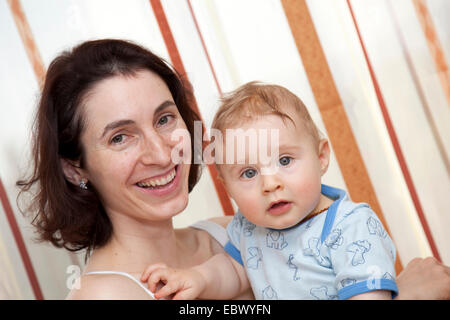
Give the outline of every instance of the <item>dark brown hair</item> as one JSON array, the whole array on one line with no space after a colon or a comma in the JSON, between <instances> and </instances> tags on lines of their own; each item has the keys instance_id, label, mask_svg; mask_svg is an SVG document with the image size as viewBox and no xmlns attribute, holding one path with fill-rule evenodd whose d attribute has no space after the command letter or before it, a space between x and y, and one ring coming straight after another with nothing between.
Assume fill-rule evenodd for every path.
<instances>
[{"instance_id":1,"label":"dark brown hair","mask_svg":"<svg viewBox=\"0 0 450 320\"><path fill-rule=\"evenodd\" d=\"M33 171L28 179L17 181L20 191L18 198L25 192L31 192L35 185L38 189L33 194L30 205L26 210L33 214L32 224L36 227L39 241L49 241L58 248L63 247L71 251L87 249L87 257L91 250L106 244L112 233L112 225L93 186L89 186L89 190L84 190L66 180L60 160L79 161L81 167L84 167L84 152L80 139L84 120L79 109L83 99L93 86L103 80L116 75L124 75L133 76L137 71L146 70L154 72L165 82L190 133L193 137L195 120L200 120L198 115L192 110L193 96L191 86L167 62L141 46L122 40L104 39L85 42L61 54L53 60L48 69L33 125L33 147L32 151ZM198 181L200 174L200 165L195 163L192 158L188 182L189 193ZM191 149L195 140L191 139Z\"/></svg>"}]
</instances>

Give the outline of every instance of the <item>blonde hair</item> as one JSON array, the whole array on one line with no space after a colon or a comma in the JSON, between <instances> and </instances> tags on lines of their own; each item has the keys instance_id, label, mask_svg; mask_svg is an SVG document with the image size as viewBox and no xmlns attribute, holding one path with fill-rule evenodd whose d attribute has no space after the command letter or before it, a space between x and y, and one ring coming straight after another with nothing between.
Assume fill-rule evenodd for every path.
<instances>
[{"instance_id":1,"label":"blonde hair","mask_svg":"<svg viewBox=\"0 0 450 320\"><path fill-rule=\"evenodd\" d=\"M272 115L280 116L284 120L290 120L296 126L296 122L285 112L289 108L293 110L309 133L318 144L320 139L320 133L309 114L307 109L301 100L297 96L287 89L278 85L266 84L256 81L251 81L239 87L235 90L224 95L221 100L221 104L212 122L212 128L224 132L227 128L231 128L254 120L261 116Z\"/></svg>"}]
</instances>

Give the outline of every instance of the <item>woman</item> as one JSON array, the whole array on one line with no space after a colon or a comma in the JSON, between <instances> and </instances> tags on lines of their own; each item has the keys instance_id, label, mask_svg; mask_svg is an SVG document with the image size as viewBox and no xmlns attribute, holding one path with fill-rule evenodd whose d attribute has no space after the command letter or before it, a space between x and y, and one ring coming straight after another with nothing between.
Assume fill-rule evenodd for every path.
<instances>
[{"instance_id":1,"label":"woman","mask_svg":"<svg viewBox=\"0 0 450 320\"><path fill-rule=\"evenodd\" d=\"M84 43L56 58L49 67L35 123L34 151L34 172L30 180L17 182L25 192L37 182L40 186L34 200L37 215L33 221L42 239L70 250L86 249L90 257L81 280L81 287L70 292L68 299L152 299L151 293L137 280L148 265L159 262L175 267L187 267L200 264L218 252L224 252L221 243L226 236L223 226L230 220L227 216L184 229L173 229L172 218L186 208L189 193L199 178L199 166L174 160L173 154L194 158L192 141L171 139L177 130L187 129L192 137L194 121L199 118L189 106L193 95L178 74L161 59L142 47L121 40L99 40ZM426 298L449 298L450 289L443 286L449 283L448 269L431 259L425 260L414 260L398 278L399 298L415 298L427 288ZM251 292L242 292L241 297L252 298ZM422 276L425 267L432 272ZM179 145L190 146L180 149Z\"/></svg>"}]
</instances>

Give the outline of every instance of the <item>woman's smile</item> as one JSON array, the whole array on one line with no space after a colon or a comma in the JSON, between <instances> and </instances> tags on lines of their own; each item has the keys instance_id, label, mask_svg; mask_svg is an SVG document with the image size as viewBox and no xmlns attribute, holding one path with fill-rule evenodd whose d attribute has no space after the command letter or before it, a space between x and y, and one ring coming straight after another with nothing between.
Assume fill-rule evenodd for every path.
<instances>
[{"instance_id":1,"label":"woman's smile","mask_svg":"<svg viewBox=\"0 0 450 320\"><path fill-rule=\"evenodd\" d=\"M177 165L172 169L168 173L136 183L135 185L140 191L150 195L157 196L166 196L177 190L180 184L180 178L181 174L179 174L181 167Z\"/></svg>"},{"instance_id":2,"label":"woman's smile","mask_svg":"<svg viewBox=\"0 0 450 320\"><path fill-rule=\"evenodd\" d=\"M138 186L144 188L156 188L164 186L173 180L176 174L176 169L175 167L171 169L170 169L168 173L163 174L141 181L137 183Z\"/></svg>"}]
</instances>

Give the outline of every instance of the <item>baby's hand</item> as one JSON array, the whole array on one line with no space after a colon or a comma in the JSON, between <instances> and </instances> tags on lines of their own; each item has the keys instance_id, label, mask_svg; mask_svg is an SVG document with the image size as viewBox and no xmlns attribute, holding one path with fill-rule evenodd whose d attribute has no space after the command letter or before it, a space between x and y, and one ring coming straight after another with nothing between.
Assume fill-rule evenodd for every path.
<instances>
[{"instance_id":1,"label":"baby's hand","mask_svg":"<svg viewBox=\"0 0 450 320\"><path fill-rule=\"evenodd\" d=\"M206 282L201 273L193 269L179 269L171 268L162 263L157 263L159 264L150 265L144 272L141 277L141 282L147 282L149 290L154 293L156 299L167 297L174 293L173 300L191 300L197 298L206 287ZM157 290L157 286L160 281L164 284L161 288Z\"/></svg>"}]
</instances>

